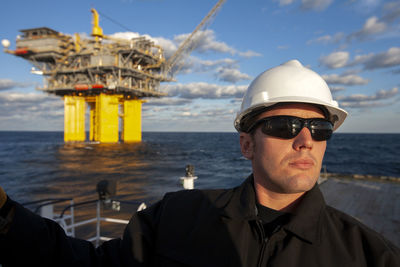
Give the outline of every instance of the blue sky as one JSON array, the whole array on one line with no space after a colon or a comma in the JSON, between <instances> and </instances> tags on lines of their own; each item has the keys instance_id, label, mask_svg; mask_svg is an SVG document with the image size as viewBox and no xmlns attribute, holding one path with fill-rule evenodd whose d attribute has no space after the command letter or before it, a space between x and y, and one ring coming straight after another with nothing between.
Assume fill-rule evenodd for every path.
<instances>
[{"instance_id":1,"label":"blue sky","mask_svg":"<svg viewBox=\"0 0 400 267\"><path fill-rule=\"evenodd\" d=\"M162 84L162 90L168 93L168 97L148 100L143 106L143 131L234 131L233 123L243 93L252 79L265 70L292 59L298 59L306 66L321 74L331 87L335 100L350 113L339 132L357 132L400 133L400 1L366 0L283 0L256 1L227 0L211 24L200 35L197 48L186 59L180 73L176 77L177 83ZM75 1L14 0L3 3L0 12L0 39L8 39L11 43L11 49L15 49L15 41L20 29L24 29L45 26L66 34L79 33L89 35L92 27L90 8L95 7L100 12L100 25L103 29L104 34L125 37L145 35L164 47L167 55L173 54L179 44L197 25L217 1L205 0L155 0ZM63 130L63 103L61 98L47 95L34 89L43 84L43 77L29 73L32 65L20 58L0 52L0 130Z\"/></svg>"}]
</instances>

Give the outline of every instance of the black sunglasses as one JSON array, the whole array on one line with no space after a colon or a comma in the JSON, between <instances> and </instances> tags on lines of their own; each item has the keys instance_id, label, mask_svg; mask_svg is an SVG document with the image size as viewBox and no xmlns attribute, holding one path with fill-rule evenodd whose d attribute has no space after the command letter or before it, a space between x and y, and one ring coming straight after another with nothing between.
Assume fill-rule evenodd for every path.
<instances>
[{"instance_id":1,"label":"black sunglasses","mask_svg":"<svg viewBox=\"0 0 400 267\"><path fill-rule=\"evenodd\" d=\"M305 127L309 129L312 137L315 141L322 141L327 140L331 137L333 130L333 124L329 121L325 119L321 118L312 118L306 119L293 116L272 116L258 120L254 124L250 126L247 132L250 132L255 129L258 125L262 124L261 130L264 134L285 139L291 139L298 135L303 128Z\"/></svg>"}]
</instances>

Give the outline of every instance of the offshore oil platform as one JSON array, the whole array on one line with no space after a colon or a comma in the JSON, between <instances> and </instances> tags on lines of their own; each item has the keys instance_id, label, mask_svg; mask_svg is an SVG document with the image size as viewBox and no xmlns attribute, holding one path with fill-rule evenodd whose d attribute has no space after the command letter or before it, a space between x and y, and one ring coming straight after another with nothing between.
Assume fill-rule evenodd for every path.
<instances>
[{"instance_id":1,"label":"offshore oil platform","mask_svg":"<svg viewBox=\"0 0 400 267\"><path fill-rule=\"evenodd\" d=\"M120 118L122 123L121 128L121 142L140 142L142 137L141 122L141 109L144 97L161 97L167 95L160 91L160 83L174 81L173 76L180 60L194 48L194 36L207 24L226 0L219 0L207 15L170 58L165 59L163 48L143 36L131 39L120 39L104 35L99 23L99 13L92 7L93 19L92 38L81 38L79 34L67 35L46 27L21 30L22 36L17 37L15 50L9 50L10 42L3 39L4 51L27 60L34 65L33 72L45 76L45 84L39 90L62 97L64 101L64 142L82 142L86 140L85 118L88 104L90 122L89 141L104 143L119 143Z\"/></svg>"}]
</instances>

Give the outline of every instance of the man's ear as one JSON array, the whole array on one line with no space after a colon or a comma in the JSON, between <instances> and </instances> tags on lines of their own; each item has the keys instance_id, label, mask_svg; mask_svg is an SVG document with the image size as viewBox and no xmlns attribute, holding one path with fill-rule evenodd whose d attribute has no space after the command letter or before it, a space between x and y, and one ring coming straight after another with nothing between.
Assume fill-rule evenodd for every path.
<instances>
[{"instance_id":1,"label":"man's ear","mask_svg":"<svg viewBox=\"0 0 400 267\"><path fill-rule=\"evenodd\" d=\"M240 133L240 142L241 152L243 156L247 159L251 160L253 159L253 155L254 143L253 139L251 135L247 133Z\"/></svg>"}]
</instances>

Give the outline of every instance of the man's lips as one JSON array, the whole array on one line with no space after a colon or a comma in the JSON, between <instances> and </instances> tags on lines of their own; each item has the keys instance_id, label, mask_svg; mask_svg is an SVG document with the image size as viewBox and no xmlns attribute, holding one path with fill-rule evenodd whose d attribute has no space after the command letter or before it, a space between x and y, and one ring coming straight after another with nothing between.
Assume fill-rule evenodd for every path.
<instances>
[{"instance_id":1,"label":"man's lips","mask_svg":"<svg viewBox=\"0 0 400 267\"><path fill-rule=\"evenodd\" d=\"M310 159L300 159L296 160L293 160L289 162L289 165L292 167L304 170L308 169L314 166L314 161Z\"/></svg>"}]
</instances>

